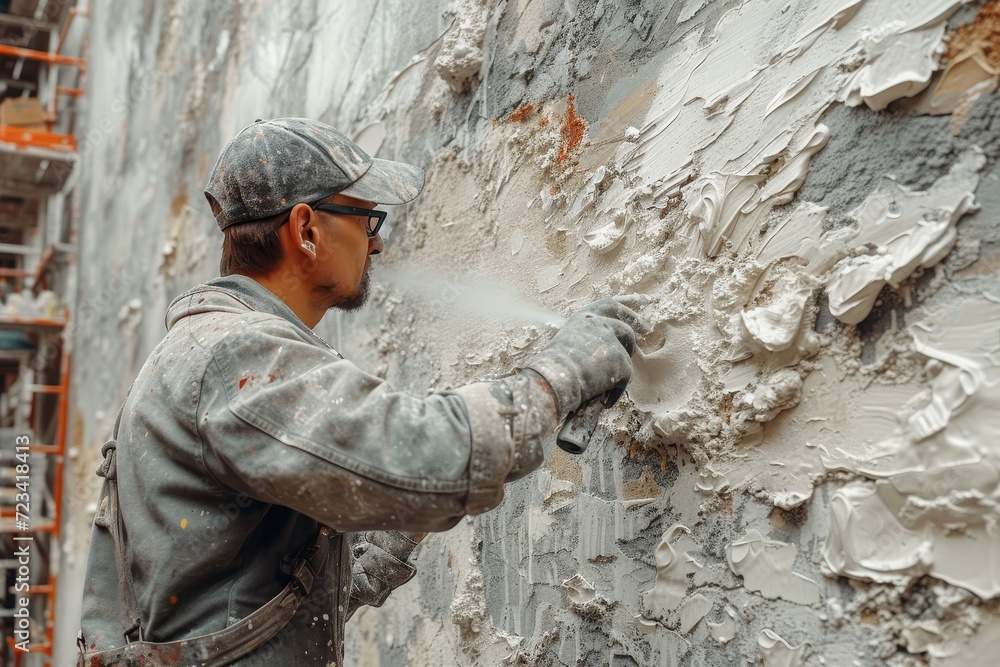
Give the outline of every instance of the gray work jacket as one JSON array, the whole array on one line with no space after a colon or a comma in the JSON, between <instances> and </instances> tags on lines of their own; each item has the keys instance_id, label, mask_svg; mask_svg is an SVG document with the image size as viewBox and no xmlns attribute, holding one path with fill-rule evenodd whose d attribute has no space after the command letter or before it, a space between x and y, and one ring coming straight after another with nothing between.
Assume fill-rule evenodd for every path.
<instances>
[{"instance_id":1,"label":"gray work jacket","mask_svg":"<svg viewBox=\"0 0 1000 667\"><path fill-rule=\"evenodd\" d=\"M380 604L391 588L413 575L407 559L370 546L360 531L443 531L455 525L462 516L487 511L501 502L504 483L526 474L542 462L542 441L556 428L556 405L544 380L530 371L421 398L398 391L344 359L311 330L279 299L251 278L234 276L212 280L175 299L166 314L167 335L146 360L124 404L117 439L117 478L127 553L145 641L175 641L221 630L256 610L289 583L287 561L314 538L320 522L336 531L325 573L293 619L278 635L235 665L341 665L344 623L358 604ZM125 621L112 540L105 521L95 521L85 583L81 634L89 651L123 646ZM353 563L352 551L368 555Z\"/></svg>"}]
</instances>

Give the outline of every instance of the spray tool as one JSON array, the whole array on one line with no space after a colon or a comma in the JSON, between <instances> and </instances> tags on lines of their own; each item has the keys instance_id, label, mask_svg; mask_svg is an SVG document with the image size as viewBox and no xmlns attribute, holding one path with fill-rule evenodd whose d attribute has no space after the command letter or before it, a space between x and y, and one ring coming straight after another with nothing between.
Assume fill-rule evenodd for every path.
<instances>
[{"instance_id":1,"label":"spray tool","mask_svg":"<svg viewBox=\"0 0 1000 667\"><path fill-rule=\"evenodd\" d=\"M563 425L558 432L556 441L558 446L568 453L578 455L585 451L596 429L601 412L605 409L613 406L624 392L625 385L621 384L601 396L592 399L568 415Z\"/></svg>"},{"instance_id":2,"label":"spray tool","mask_svg":"<svg viewBox=\"0 0 1000 667\"><path fill-rule=\"evenodd\" d=\"M556 442L559 447L570 454L579 455L585 451L596 429L601 413L614 405L625 391L627 381L623 381L602 395L591 399L569 414L557 434ZM632 295L627 297L618 297L628 306L639 309L649 304L652 300L644 295ZM638 346L634 354L641 358L645 353ZM660 339L655 347L662 347L664 341Z\"/></svg>"}]
</instances>

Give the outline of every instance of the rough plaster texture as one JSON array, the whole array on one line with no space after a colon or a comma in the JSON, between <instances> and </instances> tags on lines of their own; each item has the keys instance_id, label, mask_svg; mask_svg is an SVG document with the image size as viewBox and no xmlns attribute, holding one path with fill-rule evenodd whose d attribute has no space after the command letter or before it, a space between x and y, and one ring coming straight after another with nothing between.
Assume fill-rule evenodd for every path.
<instances>
[{"instance_id":1,"label":"rough plaster texture","mask_svg":"<svg viewBox=\"0 0 1000 667\"><path fill-rule=\"evenodd\" d=\"M968 582L946 583L923 568L884 562L921 525L912 552L933 555L965 538L995 550L964 564L972 572L996 567L995 440L961 411L972 404L997 412L997 346L984 341L960 385L969 396L948 413L967 437L961 472L935 458L913 475L947 472L945 489L926 477L932 498L911 489L898 516L866 514L843 529L831 509L901 477L874 464L930 441L897 442L913 415L950 397L949 364L916 351L914 341L956 306L1000 302L1000 95L971 93L949 116L916 116L912 100L944 66L946 33L976 20L978 3L949 2L702 0L480 0L370 3L147 0L133 3L95 2L78 199L80 289L75 314L70 510L60 590L60 664L69 664L100 449L133 374L163 333L162 310L174 295L216 273L220 238L200 191L222 142L257 117L304 114L360 135L370 150L428 168L425 195L393 214L372 304L357 316L329 315L318 330L345 354L418 394L502 373L545 342L552 318L528 308L485 315L470 275L485 277L561 315L599 296L639 290L656 297L647 314L658 326L645 342L629 399L609 414L588 451L578 459L558 452L539 472L508 487L505 505L426 542L418 556L419 575L381 610L365 610L349 625L350 664L729 665L987 665L999 622L995 602ZM898 251L865 237L933 190L952 211L963 200L979 206L936 235L898 284L873 282L872 311L854 326L830 314L841 293L828 276L852 276ZM899 197L870 221L856 209L892 177ZM868 559L842 577L829 547L832 535ZM941 213L920 210L918 226L941 222ZM996 334L992 315L968 330ZM769 572L796 591L768 586Z\"/></svg>"}]
</instances>

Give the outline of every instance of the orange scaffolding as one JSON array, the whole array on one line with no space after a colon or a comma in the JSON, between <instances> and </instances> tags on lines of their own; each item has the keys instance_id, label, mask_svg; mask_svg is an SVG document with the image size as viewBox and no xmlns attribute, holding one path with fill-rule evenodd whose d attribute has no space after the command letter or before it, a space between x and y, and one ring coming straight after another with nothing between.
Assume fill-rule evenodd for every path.
<instances>
[{"instance_id":1,"label":"orange scaffolding","mask_svg":"<svg viewBox=\"0 0 1000 667\"><path fill-rule=\"evenodd\" d=\"M56 595L58 577L55 562L58 557L61 528L68 418L68 400L71 359L63 339L65 321L46 318L1 317L0 329L29 331L39 335L38 354L44 354L47 345L57 345L59 349L59 382L54 385L32 383L24 387L24 391L34 397L53 394L56 398L55 414L56 425L54 442L48 443L31 443L27 448L28 455L44 455L47 462L45 473L52 481L51 494L46 493L43 504L48 506L49 514L33 518L27 530L19 526L15 508L7 505L0 506L0 532L25 537L30 536L35 544L43 544L47 548L49 561L45 576L41 582L32 582L26 595L44 597L43 641L30 643L31 653L45 655L48 659L42 664L50 666L54 646ZM39 432L34 423L42 412L36 400L31 400L31 433ZM10 637L7 642L13 654L13 666L21 665L23 653L15 648L15 637ZM32 632L33 639L38 634Z\"/></svg>"},{"instance_id":2,"label":"orange scaffolding","mask_svg":"<svg viewBox=\"0 0 1000 667\"><path fill-rule=\"evenodd\" d=\"M35 351L25 377L18 376L21 407L27 414L27 430L32 436L26 454L44 477L39 481L31 480L32 519L27 529L18 520L16 505L0 499L0 535L28 540L37 547L33 564L29 593L32 615L30 654L17 650L14 636L7 639L12 664L17 667L24 663L51 667L55 640L57 580L64 491L65 453L68 434L69 385L71 362L65 330L70 314L64 309L58 317L23 317L0 313L0 330L18 331L33 344ZM71 26L77 17L90 18L90 1L83 10L69 7L61 26L19 17L9 17L14 22L49 32L51 49L47 51L0 43L0 58L16 58L43 63L37 85L44 107L44 129L0 125L0 188L4 193L40 200L63 189L70 169L64 169L55 176L50 164L75 165L77 145L74 135L54 132L55 126L70 127L59 120L59 98L82 98L87 65L84 40L83 56L63 52ZM22 292L46 286L46 277L53 269L54 246L32 250L37 265L21 265L23 254L14 268L0 267L0 280L12 280L22 284ZM79 75L68 85L58 85L58 76L52 75L45 86L46 72L55 67L74 67ZM7 244L0 244L0 257L20 249ZM10 371L12 352L7 352L6 373ZM37 442L35 437L52 437ZM58 40L52 39L58 26Z\"/></svg>"},{"instance_id":3,"label":"orange scaffolding","mask_svg":"<svg viewBox=\"0 0 1000 667\"><path fill-rule=\"evenodd\" d=\"M74 19L78 16L89 18L90 14L90 4L89 0L86 9L82 11L75 7L69 8L67 16L60 30L58 41L53 50L47 51L25 48L7 44L0 44L0 57L4 56L36 61L55 66L60 65L76 67L79 74L80 86L71 88L59 86L55 87L48 101L48 112L46 122L50 131L57 120L58 109L57 100L59 96L80 97L84 95L82 82L86 74L87 60L82 57L65 55L61 52ZM45 137L40 138L44 143ZM34 145L46 145L42 143Z\"/></svg>"},{"instance_id":4,"label":"orange scaffolding","mask_svg":"<svg viewBox=\"0 0 1000 667\"><path fill-rule=\"evenodd\" d=\"M85 68L85 61L79 58L62 55L58 53L42 51L8 45L0 44L0 56L8 56L44 62L51 64L66 65L75 66L81 68Z\"/></svg>"},{"instance_id":5,"label":"orange scaffolding","mask_svg":"<svg viewBox=\"0 0 1000 667\"><path fill-rule=\"evenodd\" d=\"M74 136L42 131L25 129L16 127L0 125L0 142L11 144L19 148L35 147L49 149L76 151L76 141Z\"/></svg>"}]
</instances>

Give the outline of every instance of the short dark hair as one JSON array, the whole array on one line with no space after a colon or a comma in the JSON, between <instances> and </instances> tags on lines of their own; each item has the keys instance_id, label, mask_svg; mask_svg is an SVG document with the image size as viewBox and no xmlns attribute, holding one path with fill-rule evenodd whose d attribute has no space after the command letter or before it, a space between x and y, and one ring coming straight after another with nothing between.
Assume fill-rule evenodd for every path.
<instances>
[{"instance_id":1,"label":"short dark hair","mask_svg":"<svg viewBox=\"0 0 1000 667\"><path fill-rule=\"evenodd\" d=\"M289 221L290 210L274 216L232 225L223 231L224 237L220 267L220 276L227 276L237 272L245 272L253 274L264 274L275 268L282 255L278 232L279 228Z\"/></svg>"}]
</instances>

